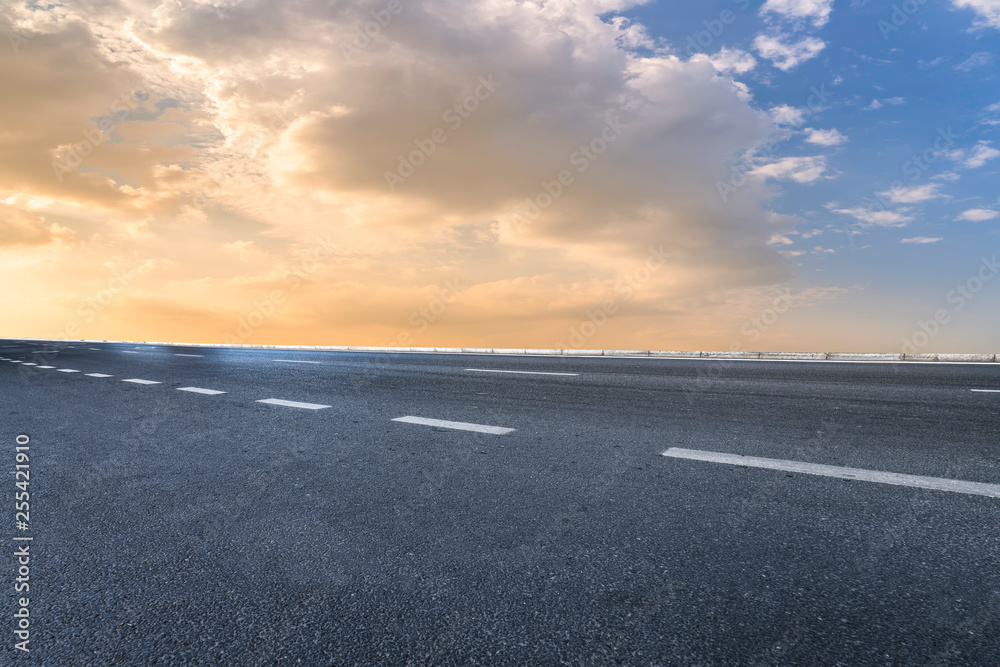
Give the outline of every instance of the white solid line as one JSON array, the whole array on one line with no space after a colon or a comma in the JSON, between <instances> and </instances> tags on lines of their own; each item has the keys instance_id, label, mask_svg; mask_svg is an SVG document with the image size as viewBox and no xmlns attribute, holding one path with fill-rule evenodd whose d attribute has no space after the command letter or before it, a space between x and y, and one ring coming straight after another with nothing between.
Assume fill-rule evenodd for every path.
<instances>
[{"instance_id":1,"label":"white solid line","mask_svg":"<svg viewBox=\"0 0 1000 667\"><path fill-rule=\"evenodd\" d=\"M670 448L661 455L669 457L793 472L846 479L937 490L1000 498L1000 484L991 484L958 480L843 467L738 455L732 454L676 448Z\"/></svg>"},{"instance_id":2,"label":"white solid line","mask_svg":"<svg viewBox=\"0 0 1000 667\"><path fill-rule=\"evenodd\" d=\"M535 372L529 371L507 370L485 369L479 369L467 368L466 371L479 372L506 373L540 375L571 376L578 376L578 373L550 372Z\"/></svg>"},{"instance_id":3,"label":"white solid line","mask_svg":"<svg viewBox=\"0 0 1000 667\"><path fill-rule=\"evenodd\" d=\"M123 382L127 382L132 383L148 385L157 384L162 383L158 381L153 381L142 379L124 379Z\"/></svg>"},{"instance_id":4,"label":"white solid line","mask_svg":"<svg viewBox=\"0 0 1000 667\"><path fill-rule=\"evenodd\" d=\"M441 420L409 416L399 418L395 418L391 421L395 421L422 425L431 426L501 435L514 431L516 429L469 423Z\"/></svg>"},{"instance_id":5,"label":"white solid line","mask_svg":"<svg viewBox=\"0 0 1000 667\"><path fill-rule=\"evenodd\" d=\"M186 354L176 353L175 356L188 357L202 357L205 355L195 354Z\"/></svg>"},{"instance_id":6,"label":"white solid line","mask_svg":"<svg viewBox=\"0 0 1000 667\"><path fill-rule=\"evenodd\" d=\"M183 387L178 389L179 391L183 391L201 394L210 395L216 395L228 393L224 391L213 390L195 387Z\"/></svg>"},{"instance_id":7,"label":"white solid line","mask_svg":"<svg viewBox=\"0 0 1000 667\"><path fill-rule=\"evenodd\" d=\"M73 373L77 373L81 371L70 369L58 369L57 368L58 372Z\"/></svg>"},{"instance_id":8,"label":"white solid line","mask_svg":"<svg viewBox=\"0 0 1000 667\"><path fill-rule=\"evenodd\" d=\"M113 375L104 374L98 373L92 373L90 374L86 374L87 376L92 377L102 378L113 377Z\"/></svg>"},{"instance_id":9,"label":"white solid line","mask_svg":"<svg viewBox=\"0 0 1000 667\"><path fill-rule=\"evenodd\" d=\"M314 361L292 360L276 359L272 361L278 362L293 363L319 364L323 362Z\"/></svg>"},{"instance_id":10,"label":"white solid line","mask_svg":"<svg viewBox=\"0 0 1000 667\"><path fill-rule=\"evenodd\" d=\"M1000 390L986 389L971 389L972 392L991 393L1000 393Z\"/></svg>"},{"instance_id":11,"label":"white solid line","mask_svg":"<svg viewBox=\"0 0 1000 667\"><path fill-rule=\"evenodd\" d=\"M282 406L316 410L333 407L328 405L316 404L292 401L280 399L264 399L256 401L257 402Z\"/></svg>"}]
</instances>

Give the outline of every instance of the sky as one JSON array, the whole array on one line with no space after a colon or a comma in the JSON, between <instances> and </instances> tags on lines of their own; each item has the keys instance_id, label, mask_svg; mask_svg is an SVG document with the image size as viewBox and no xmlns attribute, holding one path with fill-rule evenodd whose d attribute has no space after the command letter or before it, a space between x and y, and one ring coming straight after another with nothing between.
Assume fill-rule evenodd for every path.
<instances>
[{"instance_id":1,"label":"sky","mask_svg":"<svg viewBox=\"0 0 1000 667\"><path fill-rule=\"evenodd\" d=\"M770 0L762 1L510 0L76 0L0 4L0 296L0 336L248 344L964 353L1000 353L1000 186L1000 0Z\"/></svg>"}]
</instances>

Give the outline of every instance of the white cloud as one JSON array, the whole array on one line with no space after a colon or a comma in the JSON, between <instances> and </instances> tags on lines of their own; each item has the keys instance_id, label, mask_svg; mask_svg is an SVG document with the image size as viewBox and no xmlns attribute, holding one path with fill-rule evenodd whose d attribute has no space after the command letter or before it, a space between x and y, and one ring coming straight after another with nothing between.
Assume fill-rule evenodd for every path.
<instances>
[{"instance_id":1,"label":"white cloud","mask_svg":"<svg viewBox=\"0 0 1000 667\"><path fill-rule=\"evenodd\" d=\"M733 49L726 47L708 58L712 63L720 72L729 73L743 74L754 69L757 65L757 61L750 53L737 49Z\"/></svg>"},{"instance_id":2,"label":"white cloud","mask_svg":"<svg viewBox=\"0 0 1000 667\"><path fill-rule=\"evenodd\" d=\"M1000 217L1000 213L990 209L970 209L959 215L957 219L960 220L978 222L990 220Z\"/></svg>"},{"instance_id":3,"label":"white cloud","mask_svg":"<svg viewBox=\"0 0 1000 667\"><path fill-rule=\"evenodd\" d=\"M830 209L834 212L852 217L868 226L877 227L903 227L909 222L913 220L912 216L906 215L906 211L904 208L901 212L884 210L873 210L862 207L855 207L846 209Z\"/></svg>"},{"instance_id":4,"label":"white cloud","mask_svg":"<svg viewBox=\"0 0 1000 667\"><path fill-rule=\"evenodd\" d=\"M974 10L980 19L979 26L989 26L1000 29L1000 0L952 0L954 6L961 8L970 8Z\"/></svg>"},{"instance_id":5,"label":"white cloud","mask_svg":"<svg viewBox=\"0 0 1000 667\"><path fill-rule=\"evenodd\" d=\"M806 141L813 144L824 146L833 146L840 145L848 141L848 138L836 129L821 130L810 128L806 128L807 136Z\"/></svg>"},{"instance_id":6,"label":"white cloud","mask_svg":"<svg viewBox=\"0 0 1000 667\"><path fill-rule=\"evenodd\" d=\"M902 239L900 243L913 244L927 244L939 242L944 239L937 237L933 237L917 236L919 237L906 238Z\"/></svg>"},{"instance_id":7,"label":"white cloud","mask_svg":"<svg viewBox=\"0 0 1000 667\"><path fill-rule=\"evenodd\" d=\"M813 183L824 175L826 168L825 158L821 156L813 157L786 157L758 167L750 171L752 175L779 180L789 180L799 183Z\"/></svg>"},{"instance_id":8,"label":"white cloud","mask_svg":"<svg viewBox=\"0 0 1000 667\"><path fill-rule=\"evenodd\" d=\"M795 42L793 35L769 35L759 34L754 41L754 47L763 58L771 61L774 66L783 71L790 71L800 64L817 56L826 46L825 42L815 37L805 37Z\"/></svg>"},{"instance_id":9,"label":"white cloud","mask_svg":"<svg viewBox=\"0 0 1000 667\"><path fill-rule=\"evenodd\" d=\"M960 163L966 168L971 169L983 166L987 162L1000 156L1000 150L993 148L990 141L982 140L968 150L957 149L943 153L947 158Z\"/></svg>"},{"instance_id":10,"label":"white cloud","mask_svg":"<svg viewBox=\"0 0 1000 667\"><path fill-rule=\"evenodd\" d=\"M941 180L952 182L960 180L961 176L955 172L949 171L933 176L932 179L936 180L940 179Z\"/></svg>"},{"instance_id":11,"label":"white cloud","mask_svg":"<svg viewBox=\"0 0 1000 667\"><path fill-rule=\"evenodd\" d=\"M905 104L905 98L901 97L894 97L890 98L885 98L881 100L875 99L871 103L865 110L876 110L888 105L892 105L896 106Z\"/></svg>"},{"instance_id":12,"label":"white cloud","mask_svg":"<svg viewBox=\"0 0 1000 667\"><path fill-rule=\"evenodd\" d=\"M932 183L923 185L906 188L906 187L878 193L894 203L902 203L906 204L917 203L937 198L942 197L937 191L941 184Z\"/></svg>"},{"instance_id":13,"label":"white cloud","mask_svg":"<svg viewBox=\"0 0 1000 667\"><path fill-rule=\"evenodd\" d=\"M771 108L768 112L774 122L781 125L801 126L805 121L805 110L786 105L782 105Z\"/></svg>"},{"instance_id":14,"label":"white cloud","mask_svg":"<svg viewBox=\"0 0 1000 667\"><path fill-rule=\"evenodd\" d=\"M969 71L975 68L989 64L992 59L992 55L988 52L977 52L961 63L955 66L954 69L962 71Z\"/></svg>"},{"instance_id":15,"label":"white cloud","mask_svg":"<svg viewBox=\"0 0 1000 667\"><path fill-rule=\"evenodd\" d=\"M785 20L809 20L816 27L821 27L828 21L832 8L833 0L769 0L760 8L760 15L765 17L771 14L776 14Z\"/></svg>"}]
</instances>

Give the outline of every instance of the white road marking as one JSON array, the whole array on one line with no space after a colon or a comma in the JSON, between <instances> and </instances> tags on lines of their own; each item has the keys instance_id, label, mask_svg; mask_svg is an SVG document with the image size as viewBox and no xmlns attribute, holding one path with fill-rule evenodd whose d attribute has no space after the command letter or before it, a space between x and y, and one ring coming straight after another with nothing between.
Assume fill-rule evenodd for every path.
<instances>
[{"instance_id":1,"label":"white road marking","mask_svg":"<svg viewBox=\"0 0 1000 667\"><path fill-rule=\"evenodd\" d=\"M265 399L256 401L257 402L282 406L316 410L333 407L328 405L316 404L292 401L280 399Z\"/></svg>"},{"instance_id":2,"label":"white road marking","mask_svg":"<svg viewBox=\"0 0 1000 667\"><path fill-rule=\"evenodd\" d=\"M176 353L175 356L186 357L202 357L205 355L195 354L186 354Z\"/></svg>"},{"instance_id":3,"label":"white road marking","mask_svg":"<svg viewBox=\"0 0 1000 667\"><path fill-rule=\"evenodd\" d=\"M278 362L293 363L318 364L320 364L323 362L314 361L292 360L276 359L272 361Z\"/></svg>"},{"instance_id":4,"label":"white road marking","mask_svg":"<svg viewBox=\"0 0 1000 667\"><path fill-rule=\"evenodd\" d=\"M86 374L87 376L92 377L102 378L113 377L113 375L104 374L98 373L89 373L91 374Z\"/></svg>"},{"instance_id":5,"label":"white road marking","mask_svg":"<svg viewBox=\"0 0 1000 667\"><path fill-rule=\"evenodd\" d=\"M140 354L139 352L135 351L122 350L121 352L124 353L136 354Z\"/></svg>"},{"instance_id":6,"label":"white road marking","mask_svg":"<svg viewBox=\"0 0 1000 667\"><path fill-rule=\"evenodd\" d=\"M671 448L661 454L668 457L793 472L846 479L985 496L989 497L1000 498L1000 484L992 484L878 471L747 456L716 452Z\"/></svg>"},{"instance_id":7,"label":"white road marking","mask_svg":"<svg viewBox=\"0 0 1000 667\"><path fill-rule=\"evenodd\" d=\"M79 370L69 369L58 369L57 368L58 372L72 373L76 373L80 372Z\"/></svg>"},{"instance_id":8,"label":"white road marking","mask_svg":"<svg viewBox=\"0 0 1000 667\"><path fill-rule=\"evenodd\" d=\"M89 350L97 351L101 351L100 348L86 348Z\"/></svg>"},{"instance_id":9,"label":"white road marking","mask_svg":"<svg viewBox=\"0 0 1000 667\"><path fill-rule=\"evenodd\" d=\"M392 419L394 421L460 430L464 430L484 433L502 435L513 431L516 429L468 423L433 419L410 416Z\"/></svg>"},{"instance_id":10,"label":"white road marking","mask_svg":"<svg viewBox=\"0 0 1000 667\"><path fill-rule=\"evenodd\" d=\"M479 372L504 373L539 375L571 376L578 376L578 373L550 372L537 372L529 371L507 370L481 369L467 368L466 371Z\"/></svg>"},{"instance_id":11,"label":"white road marking","mask_svg":"<svg viewBox=\"0 0 1000 667\"><path fill-rule=\"evenodd\" d=\"M40 369L52 369L57 367L46 365L41 365L37 367Z\"/></svg>"},{"instance_id":12,"label":"white road marking","mask_svg":"<svg viewBox=\"0 0 1000 667\"><path fill-rule=\"evenodd\" d=\"M972 392L991 393L1000 393L1000 390L986 389L971 389Z\"/></svg>"},{"instance_id":13,"label":"white road marking","mask_svg":"<svg viewBox=\"0 0 1000 667\"><path fill-rule=\"evenodd\" d=\"M16 364L22 363L21 361L17 360L9 360L10 363L18 363Z\"/></svg>"},{"instance_id":14,"label":"white road marking","mask_svg":"<svg viewBox=\"0 0 1000 667\"><path fill-rule=\"evenodd\" d=\"M22 364L26 366L36 366L39 365L33 362L26 362Z\"/></svg>"},{"instance_id":15,"label":"white road marking","mask_svg":"<svg viewBox=\"0 0 1000 667\"><path fill-rule=\"evenodd\" d=\"M210 395L218 395L228 393L224 391L213 390L195 387L183 387L178 389L179 391L183 391L201 394Z\"/></svg>"},{"instance_id":16,"label":"white road marking","mask_svg":"<svg viewBox=\"0 0 1000 667\"><path fill-rule=\"evenodd\" d=\"M159 384L162 382L157 381L153 381L142 379L124 379L123 382L126 382L146 385Z\"/></svg>"}]
</instances>

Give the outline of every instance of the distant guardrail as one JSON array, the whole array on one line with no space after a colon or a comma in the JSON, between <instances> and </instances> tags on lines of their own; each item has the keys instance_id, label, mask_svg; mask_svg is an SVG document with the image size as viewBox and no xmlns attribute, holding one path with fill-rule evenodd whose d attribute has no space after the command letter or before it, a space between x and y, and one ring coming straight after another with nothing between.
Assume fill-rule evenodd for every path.
<instances>
[{"instance_id":1,"label":"distant guardrail","mask_svg":"<svg viewBox=\"0 0 1000 667\"><path fill-rule=\"evenodd\" d=\"M0 338L0 341L33 341L51 343L100 343L212 348L257 349L399 353L509 355L594 357L598 356L617 357L696 358L705 359L792 360L827 361L901 361L997 363L999 354L864 353L818 352L758 352L629 350L497 348L419 347L337 346L313 346L211 343L190 343L83 339L79 340L28 338Z\"/></svg>"}]
</instances>

